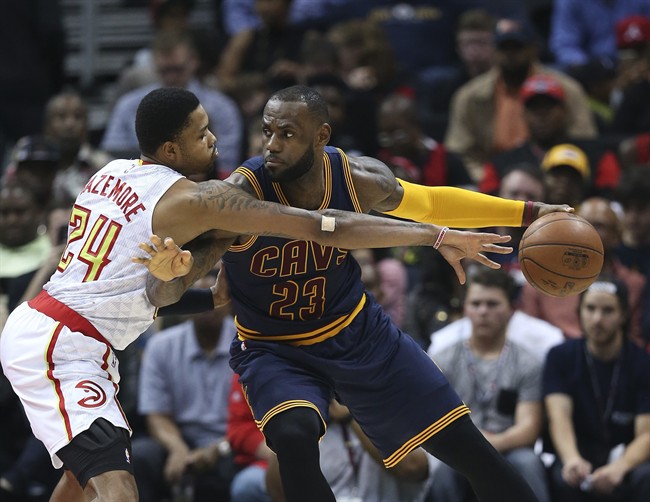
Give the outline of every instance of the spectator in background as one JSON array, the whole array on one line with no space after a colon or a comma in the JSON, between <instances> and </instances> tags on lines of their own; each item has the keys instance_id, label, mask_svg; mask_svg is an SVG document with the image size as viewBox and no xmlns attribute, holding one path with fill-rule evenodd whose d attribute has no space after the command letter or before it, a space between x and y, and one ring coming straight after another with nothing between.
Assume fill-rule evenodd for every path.
<instances>
[{"instance_id":1,"label":"spectator in background","mask_svg":"<svg viewBox=\"0 0 650 502\"><path fill-rule=\"evenodd\" d=\"M618 51L618 70L617 87L621 90L625 90L630 84L644 79L650 67L650 16L632 14L619 20L616 24L616 43Z\"/></svg>"},{"instance_id":2,"label":"spectator in background","mask_svg":"<svg viewBox=\"0 0 650 502\"><path fill-rule=\"evenodd\" d=\"M87 105L81 95L73 91L66 91L52 97L47 103L43 127L44 135L58 146L61 155L59 168L53 181L53 197L63 206L69 206L86 184L90 177L109 162L111 158L107 153L93 147L88 141L88 110Z\"/></svg>"},{"instance_id":3,"label":"spectator in background","mask_svg":"<svg viewBox=\"0 0 650 502\"><path fill-rule=\"evenodd\" d=\"M546 201L561 201L574 207L578 207L591 191L591 168L587 157L583 150L571 144L560 144L550 149L543 158L540 166L542 170L545 188Z\"/></svg>"},{"instance_id":4,"label":"spectator in background","mask_svg":"<svg viewBox=\"0 0 650 502\"><path fill-rule=\"evenodd\" d=\"M65 34L60 0L7 0L2 2L2 15L0 21L0 32L2 39L0 46L0 90L0 165L4 166L5 155L17 140L23 136L40 133L44 108L47 100L62 88L64 80Z\"/></svg>"},{"instance_id":5,"label":"spectator in background","mask_svg":"<svg viewBox=\"0 0 650 502\"><path fill-rule=\"evenodd\" d=\"M270 498L267 492L265 479L268 463L275 454L267 445L263 434L258 428L248 405L237 375L233 374L229 396L227 438L231 446L234 460L238 470L232 481L230 497L233 502L270 502Z\"/></svg>"},{"instance_id":6,"label":"spectator in background","mask_svg":"<svg viewBox=\"0 0 650 502\"><path fill-rule=\"evenodd\" d=\"M333 24L346 18L361 17L367 12L367 0L292 0L289 18L290 24L322 30L326 30ZM258 28L263 23L255 11L255 0L221 0L224 24L227 34L232 37L245 30Z\"/></svg>"},{"instance_id":7,"label":"spectator in background","mask_svg":"<svg viewBox=\"0 0 650 502\"><path fill-rule=\"evenodd\" d=\"M552 75L559 83L566 98L567 114L567 133L577 138L594 138L597 131L584 93L579 84L572 79L539 63L535 36L530 26L524 22L511 19L501 19L496 23L495 38L496 46L495 65L491 70L471 80L457 91L452 101L450 121L444 143L449 150L458 153L463 157L473 179L478 184L483 176L483 165L496 154L516 147L528 139L530 134L524 116L524 108L520 94L524 82L531 75Z\"/></svg>"},{"instance_id":8,"label":"spectator in background","mask_svg":"<svg viewBox=\"0 0 650 502\"><path fill-rule=\"evenodd\" d=\"M17 179L26 184L33 190L36 198L43 207L47 208L52 200L54 180L60 168L61 152L58 145L43 135L33 135L20 138L13 149L11 163L7 166L4 179Z\"/></svg>"},{"instance_id":9,"label":"spectator in background","mask_svg":"<svg viewBox=\"0 0 650 502\"><path fill-rule=\"evenodd\" d=\"M618 30L620 53L624 58L618 83L621 94L612 125L613 131L627 136L648 133L650 128L650 13L648 17L640 16L632 16L621 21L618 26Z\"/></svg>"},{"instance_id":10,"label":"spectator in background","mask_svg":"<svg viewBox=\"0 0 650 502\"><path fill-rule=\"evenodd\" d=\"M409 182L430 186L443 186L447 185L467 187L471 185L472 181L461 158L456 154L448 152L444 145L425 135L418 119L416 103L412 98L399 94L391 94L382 100L378 112L378 138L380 147L378 158L388 165L396 176Z\"/></svg>"},{"instance_id":11,"label":"spectator in background","mask_svg":"<svg viewBox=\"0 0 650 502\"><path fill-rule=\"evenodd\" d=\"M501 181L497 195L502 198L516 200L546 200L545 186L542 173L537 165L524 162L507 166L508 170ZM525 229L524 227L499 227L494 229L497 234L512 236L509 245L513 248L513 252L507 255L494 256L494 260L501 264L501 267L513 277L518 286L522 286L526 281L521 269L518 257L519 245Z\"/></svg>"},{"instance_id":12,"label":"spectator in background","mask_svg":"<svg viewBox=\"0 0 650 502\"><path fill-rule=\"evenodd\" d=\"M112 111L101 144L102 149L117 157L139 156L138 144L135 129L135 118L137 107L144 96L160 86L184 88L192 92L198 97L210 120L210 127L217 137L219 154L215 176L224 177L237 167L242 158L243 138L244 131L240 112L235 102L224 94L201 83L195 76L200 63L190 33L161 32L156 37L153 43L155 65L160 79L157 83L138 88L120 97Z\"/></svg>"},{"instance_id":13,"label":"spectator in background","mask_svg":"<svg viewBox=\"0 0 650 502\"><path fill-rule=\"evenodd\" d=\"M488 71L494 65L494 30L496 19L487 11L479 9L470 9L460 15L455 34L456 51L460 61L448 75L439 77L436 81L418 86L418 99L427 115L426 121L433 137L442 140L446 131L449 117L450 105L453 95L459 88L470 80Z\"/></svg>"},{"instance_id":14,"label":"spectator in background","mask_svg":"<svg viewBox=\"0 0 650 502\"><path fill-rule=\"evenodd\" d=\"M612 133L612 125L615 109L612 102L617 79L617 67L614 61L606 57L591 59L583 64L573 65L567 69L567 73L579 82L587 95L590 108L595 120L600 136Z\"/></svg>"},{"instance_id":15,"label":"spectator in background","mask_svg":"<svg viewBox=\"0 0 650 502\"><path fill-rule=\"evenodd\" d=\"M321 73L311 75L305 79L305 84L319 92L327 102L332 130L330 144L335 145L353 156L370 155L376 155L377 148L376 127L376 120L374 116L374 108L367 101L355 99L355 94L336 73ZM375 137L370 136L375 132Z\"/></svg>"},{"instance_id":16,"label":"spectator in background","mask_svg":"<svg viewBox=\"0 0 650 502\"><path fill-rule=\"evenodd\" d=\"M650 491L650 356L625 338L628 310L626 287L622 283L601 277L580 296L579 312L584 338L570 340L552 349L547 356L543 380L544 397L549 423L551 446L556 455L551 478L555 501L562 502L613 501L646 502Z\"/></svg>"},{"instance_id":17,"label":"spectator in background","mask_svg":"<svg viewBox=\"0 0 650 502\"><path fill-rule=\"evenodd\" d=\"M239 77L252 73L262 74L276 89L298 83L300 71L300 53L305 32L301 27L289 24L289 10L293 0L254 0L255 11L261 21L260 27L242 30L230 39L223 51L216 71L219 87L228 94L239 87Z\"/></svg>"},{"instance_id":18,"label":"spectator in background","mask_svg":"<svg viewBox=\"0 0 650 502\"><path fill-rule=\"evenodd\" d=\"M555 0L552 18L549 45L558 65L565 68L571 65L582 64L594 57L608 57L614 61L617 57L615 23L625 17L632 14L639 14L650 16L650 4L645 0Z\"/></svg>"},{"instance_id":19,"label":"spectator in background","mask_svg":"<svg viewBox=\"0 0 650 502\"><path fill-rule=\"evenodd\" d=\"M494 193L498 191L499 180L511 165L522 163L540 165L544 157L552 147L565 143L576 145L585 153L590 166L588 183L590 191L600 195L610 195L618 180L620 173L620 166L616 155L609 147L608 143L597 139L580 139L571 134L569 127L571 108L568 102L569 98L559 80L553 76L540 74L527 78L520 92L524 113L524 120L530 135L528 139L519 145L496 156L484 166L483 178L479 186L480 191L487 193Z\"/></svg>"},{"instance_id":20,"label":"spectator in background","mask_svg":"<svg viewBox=\"0 0 650 502\"><path fill-rule=\"evenodd\" d=\"M145 417L148 436L135 439L132 446L133 465L141 502L158 502L165 493L192 492L194 502L228 501L234 469L229 443L226 439L228 410L228 398L233 373L228 364L229 347L236 329L227 308L220 308L194 315L191 319L153 335L145 346L140 370L139 411ZM207 287L214 283L215 276L210 274L197 282L197 287ZM172 312L168 308L160 311L163 316Z\"/></svg>"},{"instance_id":21,"label":"spectator in background","mask_svg":"<svg viewBox=\"0 0 650 502\"><path fill-rule=\"evenodd\" d=\"M0 187L0 290L3 295L7 295L7 309L10 313L18 304L32 277L48 257L52 245L48 236L45 231L46 211L43 202L31 186L19 180L14 179L4 182Z\"/></svg>"},{"instance_id":22,"label":"spectator in background","mask_svg":"<svg viewBox=\"0 0 650 502\"><path fill-rule=\"evenodd\" d=\"M628 294L629 313L627 325L630 339L641 347L647 347L649 340L642 334L642 322L644 310L648 309L648 302L644 308L643 300L645 293L647 281L642 274L623 265L617 257L615 251L620 242L621 230L619 218L607 199L593 197L585 200L578 208L577 214L594 226L602 240L604 251L604 261L601 273L614 278L625 284ZM578 309L579 297L574 295L562 298L551 297L538 291L528 284L524 284L521 297L521 308L531 314L548 321L560 327L571 337L580 336L581 332L578 315Z\"/></svg>"},{"instance_id":23,"label":"spectator in background","mask_svg":"<svg viewBox=\"0 0 650 502\"><path fill-rule=\"evenodd\" d=\"M646 284L650 284L650 199L648 195L650 191L650 171L644 166L632 166L623 173L614 198L623 208L621 238L620 244L614 252L622 264L633 270L640 272L646 279ZM646 286L644 297L642 302L644 314L642 328L646 342L650 342L650 287Z\"/></svg>"},{"instance_id":24,"label":"spectator in background","mask_svg":"<svg viewBox=\"0 0 650 502\"><path fill-rule=\"evenodd\" d=\"M387 94L398 88L401 82L398 72L398 61L389 40L381 27L365 19L350 19L333 25L327 32L325 37L336 48L340 74L350 89L355 90L359 96L376 104Z\"/></svg>"},{"instance_id":25,"label":"spectator in background","mask_svg":"<svg viewBox=\"0 0 650 502\"><path fill-rule=\"evenodd\" d=\"M543 418L541 395L542 358L506 335L514 310L516 287L513 279L504 271L481 268L469 277L464 304L464 312L471 324L469 339L462 339L441 350L429 352L463 400L472 411L471 419L491 443L527 481L540 502L550 502L544 465L532 447L541 434ZM438 502L464 502L470 499L472 492L468 481L448 466L442 464L434 474L432 485L432 499Z\"/></svg>"}]
</instances>

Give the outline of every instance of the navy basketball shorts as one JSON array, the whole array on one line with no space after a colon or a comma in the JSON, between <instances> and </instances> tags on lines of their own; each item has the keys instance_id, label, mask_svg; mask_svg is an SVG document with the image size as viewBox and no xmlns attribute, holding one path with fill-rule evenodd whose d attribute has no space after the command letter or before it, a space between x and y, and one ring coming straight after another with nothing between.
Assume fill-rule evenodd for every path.
<instances>
[{"instance_id":1,"label":"navy basketball shorts","mask_svg":"<svg viewBox=\"0 0 650 502\"><path fill-rule=\"evenodd\" d=\"M265 342L235 339L231 347L231 366L238 375L257 424L262 431L270 419L281 412L294 407L311 407L321 415L325 432L330 400L335 397L348 407L355 419L381 453L386 467L392 467L411 451L469 411L437 366L413 339L393 325L388 317L369 295L367 304L348 327L333 337L317 344L306 346L293 346L276 342Z\"/></svg>"}]
</instances>

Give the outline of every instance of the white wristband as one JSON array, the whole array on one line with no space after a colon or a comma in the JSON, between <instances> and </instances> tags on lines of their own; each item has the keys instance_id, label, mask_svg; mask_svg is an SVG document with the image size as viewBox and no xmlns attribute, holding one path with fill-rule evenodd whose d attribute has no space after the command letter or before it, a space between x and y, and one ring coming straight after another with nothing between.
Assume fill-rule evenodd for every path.
<instances>
[{"instance_id":1,"label":"white wristband","mask_svg":"<svg viewBox=\"0 0 650 502\"><path fill-rule=\"evenodd\" d=\"M334 232L335 230L336 225L336 221L334 217L330 217L323 215L321 221L321 231L328 232Z\"/></svg>"}]
</instances>

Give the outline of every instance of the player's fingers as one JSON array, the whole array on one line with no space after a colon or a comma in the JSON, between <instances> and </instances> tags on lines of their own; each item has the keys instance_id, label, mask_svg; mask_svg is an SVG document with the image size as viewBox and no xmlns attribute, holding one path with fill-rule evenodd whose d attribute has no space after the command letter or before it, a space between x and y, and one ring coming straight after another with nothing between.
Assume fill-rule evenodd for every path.
<instances>
[{"instance_id":1,"label":"player's fingers","mask_svg":"<svg viewBox=\"0 0 650 502\"><path fill-rule=\"evenodd\" d=\"M132 257L131 260L134 263L146 265L148 264L150 260L146 258L136 257Z\"/></svg>"},{"instance_id":2,"label":"player's fingers","mask_svg":"<svg viewBox=\"0 0 650 502\"><path fill-rule=\"evenodd\" d=\"M147 243L140 243L138 246L140 249L152 256L154 256L157 252L155 248Z\"/></svg>"},{"instance_id":3,"label":"player's fingers","mask_svg":"<svg viewBox=\"0 0 650 502\"><path fill-rule=\"evenodd\" d=\"M466 277L464 269L461 264L460 261L456 261L452 263L450 263L456 274L458 278L460 285L465 284Z\"/></svg>"},{"instance_id":4,"label":"player's fingers","mask_svg":"<svg viewBox=\"0 0 650 502\"><path fill-rule=\"evenodd\" d=\"M168 249L171 249L177 247L172 237L166 237L163 242L164 246Z\"/></svg>"},{"instance_id":5,"label":"player's fingers","mask_svg":"<svg viewBox=\"0 0 650 502\"><path fill-rule=\"evenodd\" d=\"M184 264L192 263L193 262L193 258L191 252L189 250L185 250L180 253L181 262Z\"/></svg>"},{"instance_id":6,"label":"player's fingers","mask_svg":"<svg viewBox=\"0 0 650 502\"><path fill-rule=\"evenodd\" d=\"M476 261L493 269L498 269L502 266L500 264L491 260L482 254L478 253L475 259Z\"/></svg>"},{"instance_id":7,"label":"player's fingers","mask_svg":"<svg viewBox=\"0 0 650 502\"><path fill-rule=\"evenodd\" d=\"M508 254L512 252L514 248L510 247L501 246L493 244L484 244L482 247L481 252L489 252L501 254Z\"/></svg>"},{"instance_id":8,"label":"player's fingers","mask_svg":"<svg viewBox=\"0 0 650 502\"><path fill-rule=\"evenodd\" d=\"M150 237L150 241L154 246L159 247L163 244L163 242L161 238L157 235L156 234L152 234Z\"/></svg>"}]
</instances>

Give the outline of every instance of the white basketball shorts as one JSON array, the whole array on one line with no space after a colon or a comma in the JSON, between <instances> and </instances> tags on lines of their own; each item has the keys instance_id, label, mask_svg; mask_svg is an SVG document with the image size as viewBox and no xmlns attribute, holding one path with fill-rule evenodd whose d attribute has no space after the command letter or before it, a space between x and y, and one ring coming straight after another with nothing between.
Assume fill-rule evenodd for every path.
<instances>
[{"instance_id":1,"label":"white basketball shorts","mask_svg":"<svg viewBox=\"0 0 650 502\"><path fill-rule=\"evenodd\" d=\"M24 302L11 313L0 337L0 360L4 372L23 405L35 437L42 441L50 454L54 468L60 468L63 464L55 454L76 436L90 427L95 419L102 417L116 426L130 430L127 420L116 398L119 380L118 361L109 344L100 336L95 338L77 330L84 320L77 314L63 306L63 313L57 311L57 320L39 311ZM76 315L80 319L70 319Z\"/></svg>"}]
</instances>

